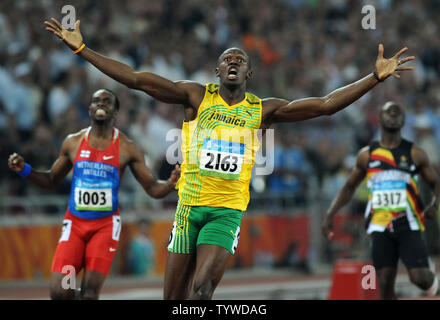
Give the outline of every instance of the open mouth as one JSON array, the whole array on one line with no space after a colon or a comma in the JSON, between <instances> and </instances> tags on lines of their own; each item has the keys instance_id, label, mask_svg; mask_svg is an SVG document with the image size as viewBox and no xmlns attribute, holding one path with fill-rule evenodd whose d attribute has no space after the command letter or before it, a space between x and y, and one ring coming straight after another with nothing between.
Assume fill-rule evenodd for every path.
<instances>
[{"instance_id":1,"label":"open mouth","mask_svg":"<svg viewBox=\"0 0 440 320\"><path fill-rule=\"evenodd\" d=\"M96 116L103 116L107 115L107 111L106 110L102 108L98 108L95 113Z\"/></svg>"},{"instance_id":2,"label":"open mouth","mask_svg":"<svg viewBox=\"0 0 440 320\"><path fill-rule=\"evenodd\" d=\"M232 80L237 78L238 70L235 68L231 68L228 73L228 79L231 79Z\"/></svg>"}]
</instances>

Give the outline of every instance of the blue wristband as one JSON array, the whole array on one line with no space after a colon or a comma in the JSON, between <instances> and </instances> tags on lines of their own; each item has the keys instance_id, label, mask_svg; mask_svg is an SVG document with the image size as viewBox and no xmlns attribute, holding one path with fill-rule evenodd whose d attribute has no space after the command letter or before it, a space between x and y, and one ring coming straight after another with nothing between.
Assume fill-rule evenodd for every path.
<instances>
[{"instance_id":1,"label":"blue wristband","mask_svg":"<svg viewBox=\"0 0 440 320\"><path fill-rule=\"evenodd\" d=\"M22 177L27 177L31 172L32 168L29 164L25 163L25 165L23 169L23 170L16 172L16 173Z\"/></svg>"}]
</instances>

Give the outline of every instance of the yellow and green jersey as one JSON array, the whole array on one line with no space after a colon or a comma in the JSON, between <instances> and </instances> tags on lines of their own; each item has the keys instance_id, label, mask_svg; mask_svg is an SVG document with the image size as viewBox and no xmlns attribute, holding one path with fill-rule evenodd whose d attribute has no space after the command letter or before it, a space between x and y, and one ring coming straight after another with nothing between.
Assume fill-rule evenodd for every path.
<instances>
[{"instance_id":1,"label":"yellow and green jersey","mask_svg":"<svg viewBox=\"0 0 440 320\"><path fill-rule=\"evenodd\" d=\"M223 207L245 211L249 201L249 184L256 154L260 147L260 142L257 135L261 123L262 107L261 99L250 93L246 92L244 100L231 106L226 103L219 94L219 86L215 84L206 84L204 97L199 107L196 118L192 121L183 123L182 132L182 148L183 162L181 166L181 176L176 187L179 191L179 202L186 205L197 206Z\"/></svg>"}]
</instances>

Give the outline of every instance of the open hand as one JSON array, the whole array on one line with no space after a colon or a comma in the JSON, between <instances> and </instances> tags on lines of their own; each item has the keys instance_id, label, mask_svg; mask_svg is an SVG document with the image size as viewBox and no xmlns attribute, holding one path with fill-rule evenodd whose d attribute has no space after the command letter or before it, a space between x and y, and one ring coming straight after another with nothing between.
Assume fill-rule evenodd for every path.
<instances>
[{"instance_id":1,"label":"open hand","mask_svg":"<svg viewBox=\"0 0 440 320\"><path fill-rule=\"evenodd\" d=\"M60 22L53 18L51 18L52 22L45 21L46 29L54 34L70 47L73 50L77 50L83 43L83 38L80 31L80 20L76 21L74 31L69 31L64 28Z\"/></svg>"},{"instance_id":2,"label":"open hand","mask_svg":"<svg viewBox=\"0 0 440 320\"><path fill-rule=\"evenodd\" d=\"M376 68L376 72L380 80L384 80L392 75L396 78L400 78L400 75L396 73L396 71L413 70L413 67L401 67L399 66L411 60L413 60L416 58L414 56L406 57L399 61L399 57L408 50L407 46L402 49L391 58L386 60L383 56L384 49L382 44L379 44L378 54L375 66Z\"/></svg>"}]
</instances>

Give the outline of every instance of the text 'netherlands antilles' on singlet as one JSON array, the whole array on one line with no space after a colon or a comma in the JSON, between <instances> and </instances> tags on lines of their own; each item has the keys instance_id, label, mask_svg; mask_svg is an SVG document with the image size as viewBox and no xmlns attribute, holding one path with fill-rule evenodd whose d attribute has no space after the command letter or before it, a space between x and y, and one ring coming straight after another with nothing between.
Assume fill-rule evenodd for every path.
<instances>
[{"instance_id":1,"label":"text 'netherlands antilles' on singlet","mask_svg":"<svg viewBox=\"0 0 440 320\"><path fill-rule=\"evenodd\" d=\"M181 166L181 176L176 187L179 191L179 200L182 204L196 206L224 207L238 210L245 211L249 201L249 184L256 154L260 146L260 141L257 135L261 122L262 106L261 99L246 91L244 100L231 106L226 103L219 94L219 86L215 84L207 84L204 97L199 107L196 119L192 121L183 123L182 132L182 152L184 161Z\"/></svg>"},{"instance_id":2,"label":"text 'netherlands antilles' on singlet","mask_svg":"<svg viewBox=\"0 0 440 320\"><path fill-rule=\"evenodd\" d=\"M411 155L412 143L403 138L398 148L388 149L381 147L378 141L372 142L370 146L370 156L367 169L367 185L369 193L369 201L366 209L365 216L367 220L367 234L376 231L382 232L388 229L393 229L393 223L396 219L406 217L411 230L419 230L424 231L424 220L421 216L422 210L422 205L418 189L418 169L412 160Z\"/></svg>"},{"instance_id":3,"label":"text 'netherlands antilles' on singlet","mask_svg":"<svg viewBox=\"0 0 440 320\"><path fill-rule=\"evenodd\" d=\"M118 211L118 191L120 184L119 151L119 133L118 129L114 128L112 141L109 147L105 150L95 149L89 145L89 134L92 127L89 127L80 144L73 165L73 174L68 209L72 214L81 218L90 219L95 219L105 217L113 214Z\"/></svg>"}]
</instances>

